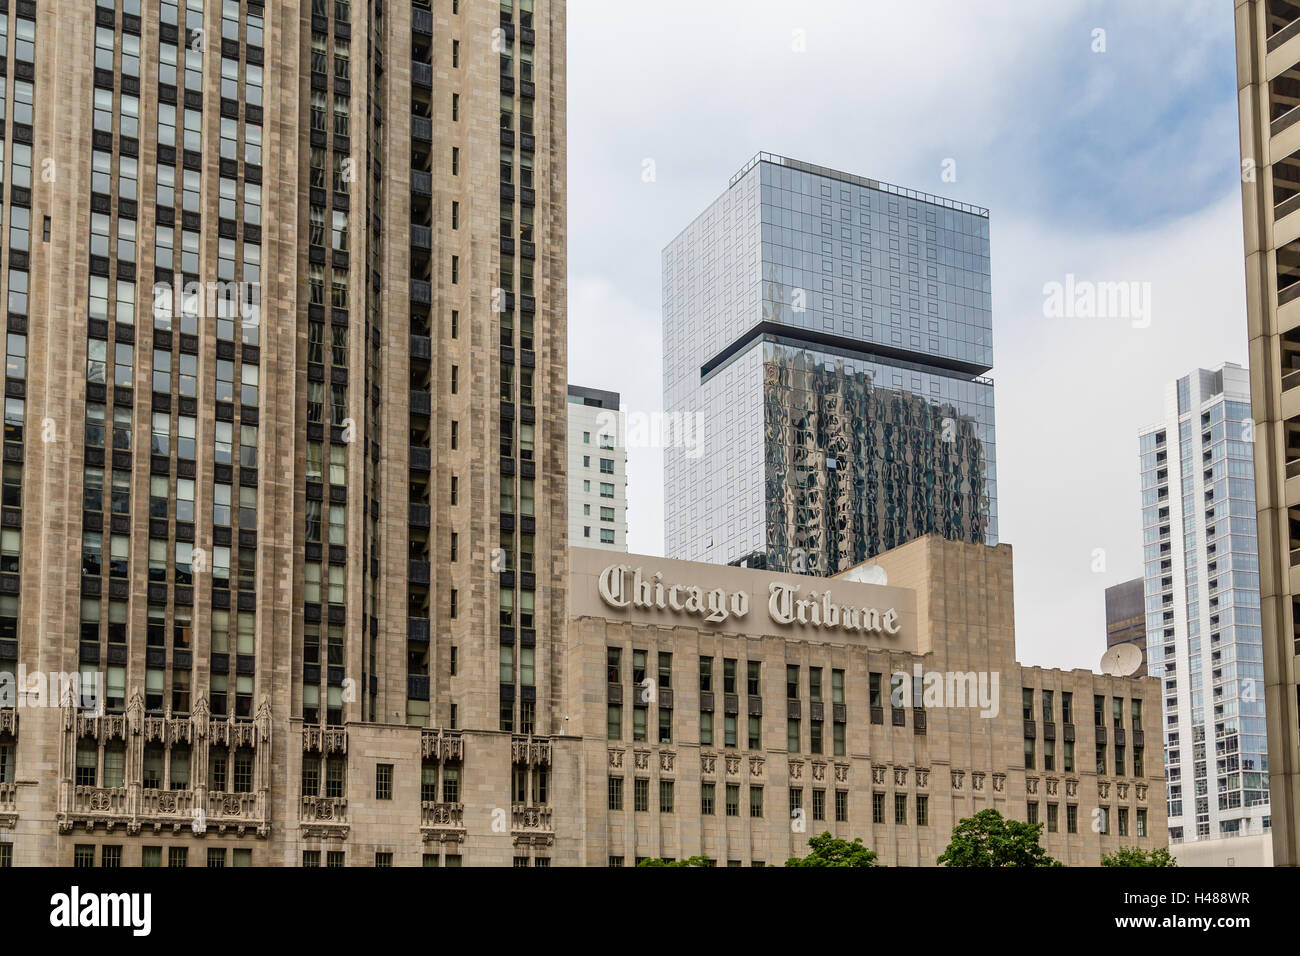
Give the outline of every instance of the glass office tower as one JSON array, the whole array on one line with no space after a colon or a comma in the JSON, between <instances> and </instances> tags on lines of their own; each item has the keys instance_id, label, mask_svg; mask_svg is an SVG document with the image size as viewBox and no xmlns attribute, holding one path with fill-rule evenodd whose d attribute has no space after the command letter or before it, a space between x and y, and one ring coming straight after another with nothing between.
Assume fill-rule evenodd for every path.
<instances>
[{"instance_id":1,"label":"glass office tower","mask_svg":"<svg viewBox=\"0 0 1300 956\"><path fill-rule=\"evenodd\" d=\"M1253 447L1248 372L1231 362L1212 370L1199 369L1166 388L1165 420L1140 432L1146 623L1149 674L1161 679L1170 840L1176 843L1263 833L1270 824L1269 791Z\"/></svg>"},{"instance_id":2,"label":"glass office tower","mask_svg":"<svg viewBox=\"0 0 1300 956\"><path fill-rule=\"evenodd\" d=\"M663 257L665 411L671 430L665 451L665 545L669 557L832 574L924 534L994 544L997 534L993 383L983 376L992 364L988 210L773 155L761 153L732 178L728 190L666 247ZM670 440L692 435L693 422L703 426L697 441Z\"/></svg>"}]
</instances>

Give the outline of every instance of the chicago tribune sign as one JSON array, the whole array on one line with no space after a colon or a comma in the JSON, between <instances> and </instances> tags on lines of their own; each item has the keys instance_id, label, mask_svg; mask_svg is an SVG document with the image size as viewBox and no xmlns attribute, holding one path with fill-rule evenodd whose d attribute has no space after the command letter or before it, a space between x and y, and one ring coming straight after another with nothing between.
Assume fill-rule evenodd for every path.
<instances>
[{"instance_id":1,"label":"chicago tribune sign","mask_svg":"<svg viewBox=\"0 0 1300 956\"><path fill-rule=\"evenodd\" d=\"M750 597L746 591L727 591L721 588L706 589L695 585L664 582L662 571L646 576L640 567L610 565L601 572L598 581L600 597L610 607L665 611L695 615L710 623L721 624L731 619L744 619L750 608ZM896 635L901 631L898 610L833 603L830 588L822 592L810 590L806 598L798 597L802 585L773 580L769 586L767 609L771 621L784 625L805 625L831 630Z\"/></svg>"}]
</instances>

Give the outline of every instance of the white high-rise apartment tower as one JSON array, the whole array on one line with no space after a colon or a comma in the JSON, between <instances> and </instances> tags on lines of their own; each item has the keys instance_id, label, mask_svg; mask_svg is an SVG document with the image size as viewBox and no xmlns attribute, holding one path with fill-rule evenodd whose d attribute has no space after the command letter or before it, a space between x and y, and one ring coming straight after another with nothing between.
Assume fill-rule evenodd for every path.
<instances>
[{"instance_id":1,"label":"white high-rise apartment tower","mask_svg":"<svg viewBox=\"0 0 1300 956\"><path fill-rule=\"evenodd\" d=\"M1198 369L1166 386L1164 420L1140 432L1146 624L1149 673L1161 680L1170 839L1188 863L1270 863L1270 816L1253 456L1248 370L1227 362L1212 370ZM1189 845L1222 840L1232 841L1193 848ZM1116 738L1110 745L1116 751L1127 743ZM1098 747L1099 770L1107 755Z\"/></svg>"}]
</instances>

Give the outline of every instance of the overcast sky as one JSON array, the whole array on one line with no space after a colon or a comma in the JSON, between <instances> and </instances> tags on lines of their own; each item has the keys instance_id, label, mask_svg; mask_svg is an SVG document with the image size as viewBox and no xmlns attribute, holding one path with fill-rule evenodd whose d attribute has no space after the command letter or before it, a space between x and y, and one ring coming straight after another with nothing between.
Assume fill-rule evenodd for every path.
<instances>
[{"instance_id":1,"label":"overcast sky","mask_svg":"<svg viewBox=\"0 0 1300 956\"><path fill-rule=\"evenodd\" d=\"M620 391L627 411L662 410L661 249L726 188L729 177L760 149L989 207L1000 539L1014 547L1018 654L1023 664L1095 668L1104 648L1104 587L1141 574L1137 430L1161 417L1164 384L1194 368L1247 361L1232 6L1224 0L906 0L659 0L655 4L568 0L569 314L570 382ZM1044 284L1076 280L1150 283L1151 320L1044 317ZM629 451L629 545L634 553L663 554L662 461L655 449ZM1094 571L1096 549L1104 550L1105 571Z\"/></svg>"}]
</instances>

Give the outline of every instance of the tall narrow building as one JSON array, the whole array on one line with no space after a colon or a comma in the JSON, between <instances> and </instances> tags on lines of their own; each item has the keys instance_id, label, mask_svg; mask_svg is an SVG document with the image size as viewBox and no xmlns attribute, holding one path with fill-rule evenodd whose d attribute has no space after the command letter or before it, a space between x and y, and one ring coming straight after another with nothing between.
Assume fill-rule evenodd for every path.
<instances>
[{"instance_id":1,"label":"tall narrow building","mask_svg":"<svg viewBox=\"0 0 1300 956\"><path fill-rule=\"evenodd\" d=\"M628 548L626 431L618 393L571 385L568 389L568 431L569 540L575 546L627 552Z\"/></svg>"},{"instance_id":2,"label":"tall narrow building","mask_svg":"<svg viewBox=\"0 0 1300 956\"><path fill-rule=\"evenodd\" d=\"M1241 137L1243 222L1252 415L1255 425L1255 485L1259 533L1260 593L1269 747L1274 865L1300 866L1300 387L1300 191L1300 5L1292 0L1235 0L1238 102Z\"/></svg>"},{"instance_id":3,"label":"tall narrow building","mask_svg":"<svg viewBox=\"0 0 1300 956\"><path fill-rule=\"evenodd\" d=\"M733 176L727 190L666 247L662 262L665 375L665 547L673 558L833 575L927 533L992 545L997 539L993 383L983 376L992 366L988 210L764 152ZM677 440L702 429L703 442Z\"/></svg>"},{"instance_id":4,"label":"tall narrow building","mask_svg":"<svg viewBox=\"0 0 1300 956\"><path fill-rule=\"evenodd\" d=\"M4 505L0 534L0 670L47 676L85 671L103 693L10 694L0 715L0 862L106 865L435 865L576 862L580 824L560 812L574 755L559 708L566 582L565 12L560 0L13 0L0 13L6 228L0 243L8 305Z\"/></svg>"},{"instance_id":5,"label":"tall narrow building","mask_svg":"<svg viewBox=\"0 0 1300 956\"><path fill-rule=\"evenodd\" d=\"M1198 369L1166 387L1163 420L1142 430L1139 437L1144 554L1145 626L1148 646L1147 671L1162 682L1164 745L1167 782L1169 837L1173 845L1220 841L1221 866L1230 858L1263 862L1247 841L1260 844L1270 825L1268 762L1258 563L1248 372L1239 365L1227 363L1212 370ZM1197 862L1213 862L1201 853Z\"/></svg>"}]
</instances>

